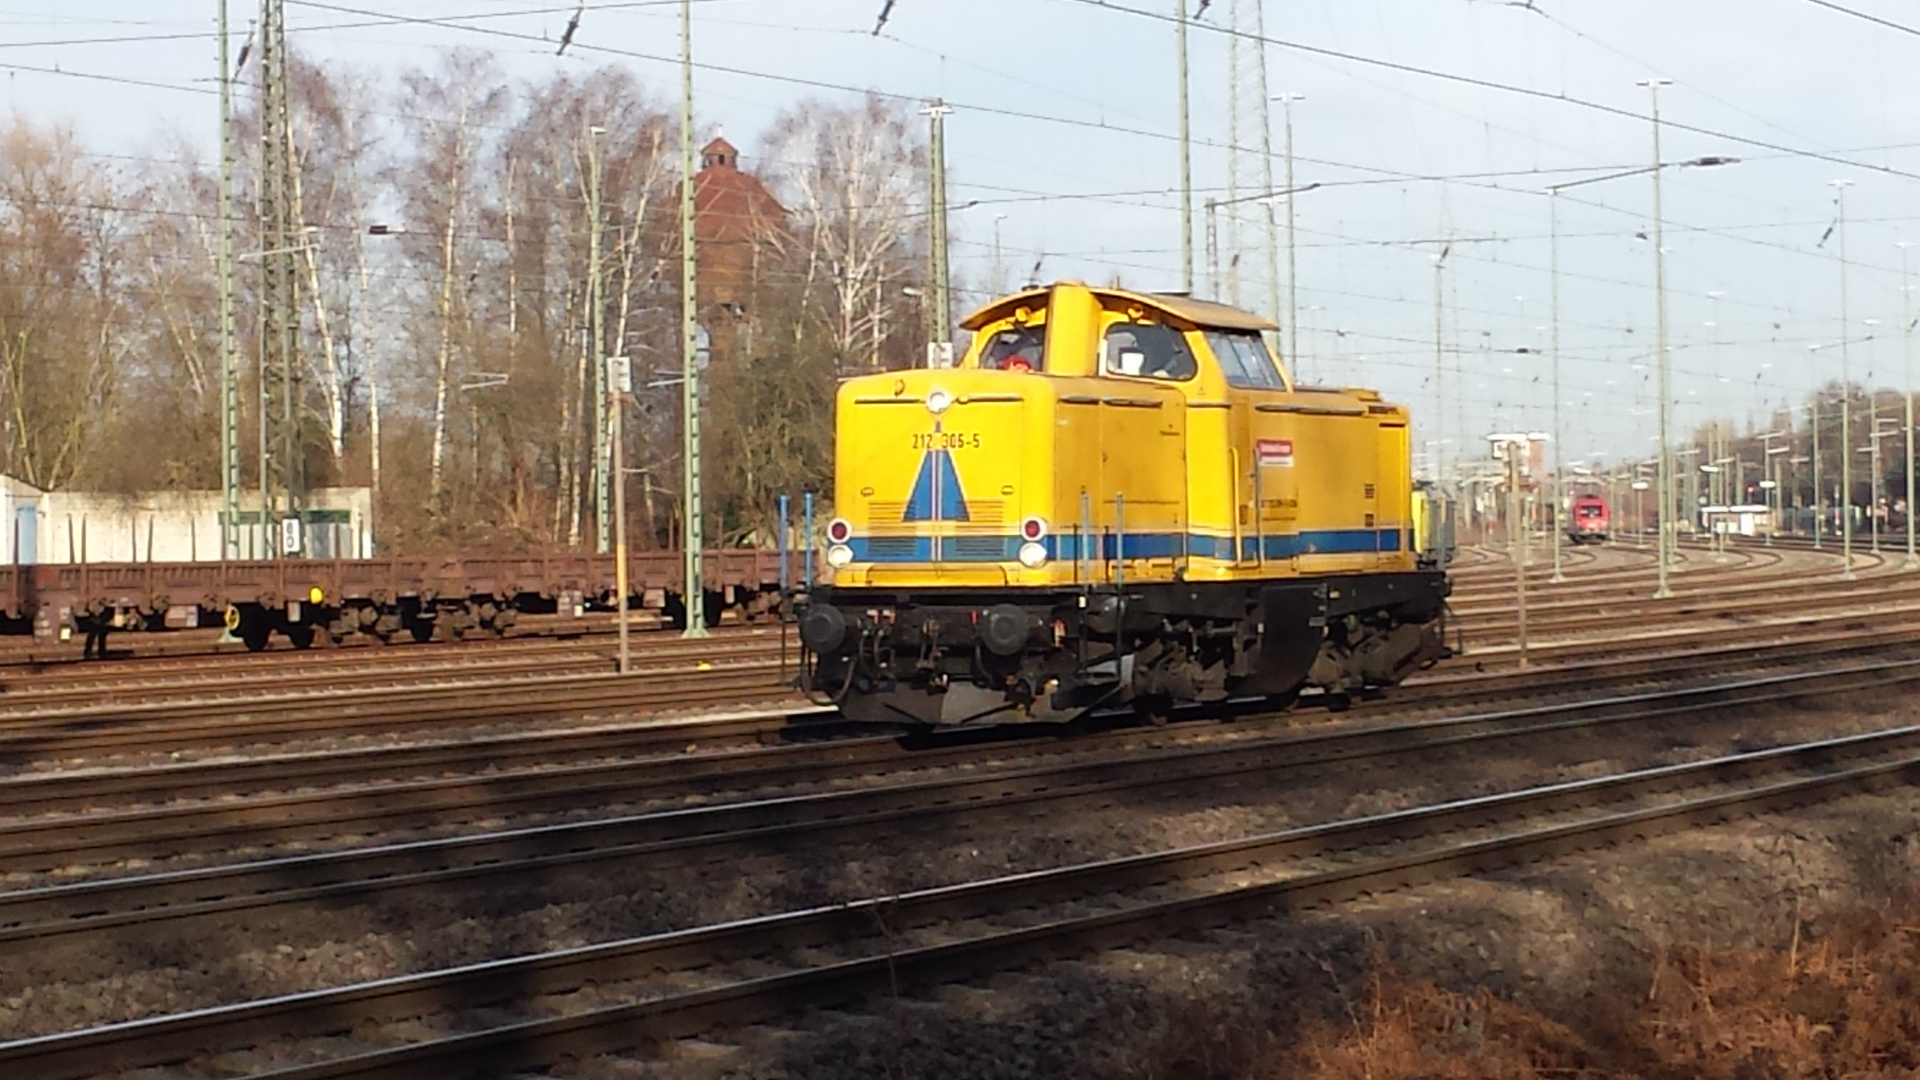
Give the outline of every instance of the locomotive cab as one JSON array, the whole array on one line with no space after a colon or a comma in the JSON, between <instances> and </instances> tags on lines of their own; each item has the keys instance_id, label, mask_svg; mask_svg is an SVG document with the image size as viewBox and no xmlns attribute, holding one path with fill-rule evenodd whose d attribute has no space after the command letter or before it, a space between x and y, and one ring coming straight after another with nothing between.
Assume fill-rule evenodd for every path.
<instances>
[{"instance_id":1,"label":"locomotive cab","mask_svg":"<svg viewBox=\"0 0 1920 1080\"><path fill-rule=\"evenodd\" d=\"M958 368L893 372L849 380L838 395L836 515L828 526L833 584L817 591L800 619L810 688L833 698L850 717L944 724L1069 719L1101 704L1219 700L1231 695L1290 695L1309 685L1337 694L1394 681L1441 654L1437 625L1445 575L1416 558L1406 411L1370 391L1296 387L1264 341L1270 322L1222 304L1064 283L995 301L963 322L976 337Z\"/></svg>"}]
</instances>

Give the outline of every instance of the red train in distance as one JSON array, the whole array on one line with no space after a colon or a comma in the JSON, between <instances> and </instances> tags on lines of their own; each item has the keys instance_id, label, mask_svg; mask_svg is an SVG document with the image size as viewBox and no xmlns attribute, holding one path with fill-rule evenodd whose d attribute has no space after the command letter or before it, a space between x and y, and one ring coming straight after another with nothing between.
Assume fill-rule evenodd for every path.
<instances>
[{"instance_id":1,"label":"red train in distance","mask_svg":"<svg viewBox=\"0 0 1920 1080\"><path fill-rule=\"evenodd\" d=\"M1600 496L1592 494L1582 494L1573 498L1568 527L1569 538L1573 544L1604 543L1608 538L1610 518L1606 500Z\"/></svg>"}]
</instances>

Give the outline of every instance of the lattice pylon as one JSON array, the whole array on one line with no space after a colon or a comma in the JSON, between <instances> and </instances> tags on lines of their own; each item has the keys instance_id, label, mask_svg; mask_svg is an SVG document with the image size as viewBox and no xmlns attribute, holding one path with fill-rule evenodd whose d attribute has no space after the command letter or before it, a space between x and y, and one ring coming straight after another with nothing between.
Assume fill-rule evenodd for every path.
<instances>
[{"instance_id":1,"label":"lattice pylon","mask_svg":"<svg viewBox=\"0 0 1920 1080\"><path fill-rule=\"evenodd\" d=\"M1227 213L1223 255L1227 301L1237 306L1264 306L1269 317L1278 317L1277 232L1274 202L1263 197L1275 191L1268 83L1264 39L1264 0L1229 0L1228 191L1222 209Z\"/></svg>"}]
</instances>

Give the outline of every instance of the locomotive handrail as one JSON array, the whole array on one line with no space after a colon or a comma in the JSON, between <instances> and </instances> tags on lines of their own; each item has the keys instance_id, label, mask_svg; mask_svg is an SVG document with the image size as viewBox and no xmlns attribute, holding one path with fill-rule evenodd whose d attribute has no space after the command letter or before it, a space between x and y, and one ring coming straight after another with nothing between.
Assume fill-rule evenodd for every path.
<instances>
[{"instance_id":1,"label":"locomotive handrail","mask_svg":"<svg viewBox=\"0 0 1920 1080\"><path fill-rule=\"evenodd\" d=\"M1259 412L1351 417L1358 417L1367 415L1366 409L1357 408L1347 408L1279 402L1256 403L1255 408Z\"/></svg>"}]
</instances>

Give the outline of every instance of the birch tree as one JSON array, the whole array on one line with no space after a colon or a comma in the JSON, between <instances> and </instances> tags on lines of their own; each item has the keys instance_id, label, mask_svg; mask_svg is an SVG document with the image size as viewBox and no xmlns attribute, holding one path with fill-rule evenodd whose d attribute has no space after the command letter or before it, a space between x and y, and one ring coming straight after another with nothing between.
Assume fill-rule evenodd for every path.
<instances>
[{"instance_id":1,"label":"birch tree","mask_svg":"<svg viewBox=\"0 0 1920 1080\"><path fill-rule=\"evenodd\" d=\"M412 239L409 252L415 261L430 267L436 281L430 470L430 512L441 512L457 328L463 320L455 307L465 299L455 285L463 266L478 258L467 250L475 241L474 205L482 195L483 132L501 118L510 98L496 63L486 54L460 50L446 55L435 70L415 69L402 74L398 104L406 147L395 173L397 195L405 208L410 232L421 232L427 239Z\"/></svg>"},{"instance_id":2,"label":"birch tree","mask_svg":"<svg viewBox=\"0 0 1920 1080\"><path fill-rule=\"evenodd\" d=\"M802 291L812 299L843 373L881 368L888 339L917 326L918 317L899 287L916 276L924 250L927 155L916 114L903 102L869 95L859 104L840 106L816 100L805 101L777 119L765 144L779 195L793 215L793 230L801 242Z\"/></svg>"}]
</instances>

